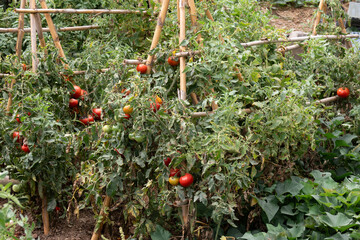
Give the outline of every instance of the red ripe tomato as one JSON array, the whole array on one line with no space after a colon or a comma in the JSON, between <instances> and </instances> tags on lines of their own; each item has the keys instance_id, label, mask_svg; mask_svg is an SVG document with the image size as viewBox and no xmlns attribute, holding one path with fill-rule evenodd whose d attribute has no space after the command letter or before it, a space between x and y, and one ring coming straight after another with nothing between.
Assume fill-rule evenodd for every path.
<instances>
[{"instance_id":1,"label":"red ripe tomato","mask_svg":"<svg viewBox=\"0 0 360 240\"><path fill-rule=\"evenodd\" d=\"M72 108L79 106L78 105L78 100L77 99L71 98L69 101L69 107Z\"/></svg>"},{"instance_id":2,"label":"red ripe tomato","mask_svg":"<svg viewBox=\"0 0 360 240\"><path fill-rule=\"evenodd\" d=\"M20 114L17 114L16 117L16 121L19 123L21 123L20 116Z\"/></svg>"},{"instance_id":3,"label":"red ripe tomato","mask_svg":"<svg viewBox=\"0 0 360 240\"><path fill-rule=\"evenodd\" d=\"M194 179L193 180L193 176L189 173L186 173L184 176L180 177L180 185L184 187L188 187L192 184Z\"/></svg>"},{"instance_id":4,"label":"red ripe tomato","mask_svg":"<svg viewBox=\"0 0 360 240\"><path fill-rule=\"evenodd\" d=\"M154 113L158 112L156 111L160 109L161 103L160 105L157 101L156 103L151 103L150 106ZM156 104L156 108L155 106Z\"/></svg>"},{"instance_id":5,"label":"red ripe tomato","mask_svg":"<svg viewBox=\"0 0 360 240\"><path fill-rule=\"evenodd\" d=\"M29 145L24 144L23 146L22 144L21 150L25 152L25 153L29 153L30 151L29 147L27 146Z\"/></svg>"},{"instance_id":6,"label":"red ripe tomato","mask_svg":"<svg viewBox=\"0 0 360 240\"><path fill-rule=\"evenodd\" d=\"M24 63L23 62L22 67L23 71L27 71L28 69L26 64Z\"/></svg>"},{"instance_id":7,"label":"red ripe tomato","mask_svg":"<svg viewBox=\"0 0 360 240\"><path fill-rule=\"evenodd\" d=\"M76 99L80 97L82 94L82 90L79 86L75 85L72 87L74 87L74 91L73 89L72 93L73 91L72 98L76 98Z\"/></svg>"},{"instance_id":8,"label":"red ripe tomato","mask_svg":"<svg viewBox=\"0 0 360 240\"><path fill-rule=\"evenodd\" d=\"M13 132L12 136L14 140L16 137L16 141L19 143L21 142L20 133L18 131L14 131L16 132Z\"/></svg>"},{"instance_id":9,"label":"red ripe tomato","mask_svg":"<svg viewBox=\"0 0 360 240\"><path fill-rule=\"evenodd\" d=\"M60 207L56 206L55 209L56 212L59 212L60 211Z\"/></svg>"},{"instance_id":10,"label":"red ripe tomato","mask_svg":"<svg viewBox=\"0 0 360 240\"><path fill-rule=\"evenodd\" d=\"M127 96L131 93L131 91L126 89L127 88L125 88L121 90L121 94L122 92L124 94L123 98Z\"/></svg>"},{"instance_id":11,"label":"red ripe tomato","mask_svg":"<svg viewBox=\"0 0 360 240\"><path fill-rule=\"evenodd\" d=\"M141 64L137 65L137 66L136 70L142 74L145 74L147 71L147 66L144 64Z\"/></svg>"},{"instance_id":12,"label":"red ripe tomato","mask_svg":"<svg viewBox=\"0 0 360 240\"><path fill-rule=\"evenodd\" d=\"M101 108L96 108L92 109L92 111L93 115L95 119L96 120L100 120L101 119L101 115L102 111Z\"/></svg>"},{"instance_id":13,"label":"red ripe tomato","mask_svg":"<svg viewBox=\"0 0 360 240\"><path fill-rule=\"evenodd\" d=\"M26 114L29 116L31 116L31 113L29 112Z\"/></svg>"},{"instance_id":14,"label":"red ripe tomato","mask_svg":"<svg viewBox=\"0 0 360 240\"><path fill-rule=\"evenodd\" d=\"M130 119L131 117L131 115L129 114L125 114L124 118L126 119Z\"/></svg>"},{"instance_id":15,"label":"red ripe tomato","mask_svg":"<svg viewBox=\"0 0 360 240\"><path fill-rule=\"evenodd\" d=\"M165 165L168 166L169 166L170 162L171 164L171 159L172 158L168 157L163 160Z\"/></svg>"},{"instance_id":16,"label":"red ripe tomato","mask_svg":"<svg viewBox=\"0 0 360 240\"><path fill-rule=\"evenodd\" d=\"M170 169L170 177L176 176L179 177L180 175L180 169Z\"/></svg>"},{"instance_id":17,"label":"red ripe tomato","mask_svg":"<svg viewBox=\"0 0 360 240\"><path fill-rule=\"evenodd\" d=\"M94 121L94 117L92 115L88 115L88 119L89 123L95 122Z\"/></svg>"},{"instance_id":18,"label":"red ripe tomato","mask_svg":"<svg viewBox=\"0 0 360 240\"><path fill-rule=\"evenodd\" d=\"M180 62L179 59L177 62L174 57L169 57L167 61L168 61L169 65L174 66L178 66Z\"/></svg>"},{"instance_id":19,"label":"red ripe tomato","mask_svg":"<svg viewBox=\"0 0 360 240\"><path fill-rule=\"evenodd\" d=\"M340 87L337 91L337 95L342 98L346 98L348 97L350 93L349 89L345 87L345 89L343 86L341 89Z\"/></svg>"},{"instance_id":20,"label":"red ripe tomato","mask_svg":"<svg viewBox=\"0 0 360 240\"><path fill-rule=\"evenodd\" d=\"M84 125L88 125L89 123L89 119L87 118L81 118L80 120Z\"/></svg>"}]
</instances>

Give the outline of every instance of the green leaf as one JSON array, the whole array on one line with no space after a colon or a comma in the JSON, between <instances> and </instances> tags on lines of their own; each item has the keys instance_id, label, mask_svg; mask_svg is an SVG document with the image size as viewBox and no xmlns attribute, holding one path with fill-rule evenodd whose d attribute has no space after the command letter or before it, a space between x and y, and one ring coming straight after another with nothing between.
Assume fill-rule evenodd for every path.
<instances>
[{"instance_id":1,"label":"green leaf","mask_svg":"<svg viewBox=\"0 0 360 240\"><path fill-rule=\"evenodd\" d=\"M350 238L349 234L345 234L337 233L336 234L330 237L325 238L324 240L350 240Z\"/></svg>"},{"instance_id":2,"label":"green leaf","mask_svg":"<svg viewBox=\"0 0 360 240\"><path fill-rule=\"evenodd\" d=\"M261 198L256 198L260 206L266 214L268 218L269 223L270 222L278 211L279 209L279 207L277 203L278 202L275 196L271 195L264 198L264 200L260 199Z\"/></svg>"},{"instance_id":3,"label":"green leaf","mask_svg":"<svg viewBox=\"0 0 360 240\"><path fill-rule=\"evenodd\" d=\"M158 225L156 225L156 229L151 235L151 239L154 240L169 240L171 236L170 232L165 229L162 227Z\"/></svg>"},{"instance_id":4,"label":"green leaf","mask_svg":"<svg viewBox=\"0 0 360 240\"><path fill-rule=\"evenodd\" d=\"M277 195L282 195L287 192L288 192L293 196L295 196L299 194L300 192L304 187L303 183L302 185L302 180L301 178L292 176L291 179L292 180L286 180L285 182L279 183L278 184L276 188L276 191Z\"/></svg>"},{"instance_id":5,"label":"green leaf","mask_svg":"<svg viewBox=\"0 0 360 240\"><path fill-rule=\"evenodd\" d=\"M326 224L326 225L335 229L343 229L344 226L348 227L353 220L349 218L344 214L343 213L339 213L336 215L331 214L329 213L325 213L325 215L320 216L319 219L320 219L322 223ZM344 230L346 230L345 228Z\"/></svg>"}]
</instances>

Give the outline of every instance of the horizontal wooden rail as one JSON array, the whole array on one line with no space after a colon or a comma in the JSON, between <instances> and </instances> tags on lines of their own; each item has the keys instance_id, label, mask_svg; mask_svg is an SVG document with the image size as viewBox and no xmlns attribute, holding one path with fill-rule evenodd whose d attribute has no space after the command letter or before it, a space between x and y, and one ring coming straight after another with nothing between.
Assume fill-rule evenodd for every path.
<instances>
[{"instance_id":1,"label":"horizontal wooden rail","mask_svg":"<svg viewBox=\"0 0 360 240\"><path fill-rule=\"evenodd\" d=\"M10 74L0 73L0 78L10 76Z\"/></svg>"},{"instance_id":2,"label":"horizontal wooden rail","mask_svg":"<svg viewBox=\"0 0 360 240\"><path fill-rule=\"evenodd\" d=\"M193 118L196 118L208 116L214 113L215 112L211 111L209 112L195 112L191 114L192 119ZM254 111L249 108L245 108L247 109L242 109L243 112L244 110L244 112L249 114L250 113Z\"/></svg>"},{"instance_id":3,"label":"horizontal wooden rail","mask_svg":"<svg viewBox=\"0 0 360 240\"><path fill-rule=\"evenodd\" d=\"M329 103L337 100L341 97L337 96L331 96L333 97L329 97L315 101L315 103ZM311 104L311 102L306 102L307 105Z\"/></svg>"},{"instance_id":4,"label":"horizontal wooden rail","mask_svg":"<svg viewBox=\"0 0 360 240\"><path fill-rule=\"evenodd\" d=\"M13 10L17 13L45 13L56 13L77 14L145 14L148 12L144 11L134 10L108 9L29 9L17 8Z\"/></svg>"},{"instance_id":5,"label":"horizontal wooden rail","mask_svg":"<svg viewBox=\"0 0 360 240\"><path fill-rule=\"evenodd\" d=\"M286 39L270 40L260 40L246 43L242 43L240 44L244 47L249 47L259 45L269 44L274 43L293 42L298 42L307 40L312 39L335 39L340 40L338 39L355 38L359 38L360 36L357 34L350 34L346 35L320 35L310 36L291 38Z\"/></svg>"},{"instance_id":6,"label":"horizontal wooden rail","mask_svg":"<svg viewBox=\"0 0 360 240\"><path fill-rule=\"evenodd\" d=\"M58 28L57 31L59 32L76 31L80 31L92 29L97 29L101 27L97 25L88 25L86 26L82 26L68 27ZM0 33L16 33L20 30L17 28L0 28ZM32 28L24 28L24 32L27 33L29 33L31 29ZM42 28L42 31L45 32L50 32L49 28Z\"/></svg>"},{"instance_id":7,"label":"horizontal wooden rail","mask_svg":"<svg viewBox=\"0 0 360 240\"><path fill-rule=\"evenodd\" d=\"M132 65L145 64L146 62L146 60L136 59L125 59L123 62L123 64L128 65ZM192 51L194 52L189 51L191 52L181 52L175 53L175 57L185 57L190 56L197 55L201 54L201 51Z\"/></svg>"}]
</instances>

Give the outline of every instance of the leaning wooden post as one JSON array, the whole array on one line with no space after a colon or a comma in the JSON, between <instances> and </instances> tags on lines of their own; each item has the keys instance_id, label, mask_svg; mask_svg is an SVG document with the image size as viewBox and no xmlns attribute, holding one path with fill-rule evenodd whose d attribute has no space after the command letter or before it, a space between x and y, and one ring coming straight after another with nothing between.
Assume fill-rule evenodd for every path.
<instances>
[{"instance_id":1,"label":"leaning wooden post","mask_svg":"<svg viewBox=\"0 0 360 240\"><path fill-rule=\"evenodd\" d=\"M180 29L179 44L180 44L185 40L186 32L185 10L185 0L179 0L179 4L178 6L180 14ZM184 57L180 57L180 92L179 96L181 100L186 100L186 73L184 72L186 64L185 62L186 58ZM180 52L185 51L185 46L180 46Z\"/></svg>"},{"instance_id":2,"label":"leaning wooden post","mask_svg":"<svg viewBox=\"0 0 360 240\"><path fill-rule=\"evenodd\" d=\"M110 205L111 199L111 197L107 195L106 195L104 200L103 202L103 206L100 212L100 221L101 221L97 229L95 225L95 229L91 238L91 240L97 240L101 237L101 233L102 229L105 219L106 218L108 214L107 211Z\"/></svg>"},{"instance_id":3,"label":"leaning wooden post","mask_svg":"<svg viewBox=\"0 0 360 240\"><path fill-rule=\"evenodd\" d=\"M43 35L43 31L42 27L41 22L40 14L36 13L38 14L35 14L36 26L37 27L36 30L39 37L40 46L44 49L45 58L48 54L48 52L47 52L45 40Z\"/></svg>"},{"instance_id":4,"label":"leaning wooden post","mask_svg":"<svg viewBox=\"0 0 360 240\"><path fill-rule=\"evenodd\" d=\"M49 13L44 13L44 15L46 19L51 34L56 48L59 50L59 56L65 60L66 60L65 54L62 48L55 26ZM43 9L47 9L47 6L45 0L39 0L40 4ZM65 68L68 68L67 64L66 66L65 64Z\"/></svg>"},{"instance_id":5,"label":"leaning wooden post","mask_svg":"<svg viewBox=\"0 0 360 240\"><path fill-rule=\"evenodd\" d=\"M24 13L20 13L19 16L18 29L18 33L16 47L16 54L18 58L18 59L20 63L21 55L22 45L24 34ZM11 81L10 85L10 89L8 101L6 109L6 115L10 115L10 110L12 103L12 92L11 92L16 81L14 77ZM26 0L21 0L20 4L20 8L25 8L26 4Z\"/></svg>"},{"instance_id":6,"label":"leaning wooden post","mask_svg":"<svg viewBox=\"0 0 360 240\"><path fill-rule=\"evenodd\" d=\"M35 73L37 70L37 66L38 62L37 57L37 48L36 29L36 15L34 14L30 14L30 18L31 34L31 43L32 61L32 71ZM30 8L35 9L36 7L35 0L30 0Z\"/></svg>"},{"instance_id":7,"label":"leaning wooden post","mask_svg":"<svg viewBox=\"0 0 360 240\"><path fill-rule=\"evenodd\" d=\"M341 32L344 34L347 34L346 29L344 24L343 19L339 18L338 21L341 28ZM347 39L345 39L345 44L346 48L350 48L352 47L352 43Z\"/></svg>"},{"instance_id":8,"label":"leaning wooden post","mask_svg":"<svg viewBox=\"0 0 360 240\"><path fill-rule=\"evenodd\" d=\"M18 32L16 47L16 54L19 60L20 60L21 56L22 45L24 34L24 13L20 13L19 15ZM20 8L25 8L26 4L26 0L21 0L20 4Z\"/></svg>"},{"instance_id":9,"label":"leaning wooden post","mask_svg":"<svg viewBox=\"0 0 360 240\"><path fill-rule=\"evenodd\" d=\"M165 20L170 0L164 0L161 8L160 14L157 21L157 25L155 29L154 35L150 49L150 51L154 49L157 45L159 41L161 33ZM151 67L153 60L154 56L149 54L146 62L147 68L147 73L148 75L151 71Z\"/></svg>"},{"instance_id":10,"label":"leaning wooden post","mask_svg":"<svg viewBox=\"0 0 360 240\"><path fill-rule=\"evenodd\" d=\"M321 16L322 12L325 8L325 0L320 0L319 7L316 17L314 22L312 35L317 35L316 28L320 21Z\"/></svg>"},{"instance_id":11,"label":"leaning wooden post","mask_svg":"<svg viewBox=\"0 0 360 240\"><path fill-rule=\"evenodd\" d=\"M197 12L196 7L194 1L195 0L188 0L188 2L190 10L190 17L192 25L194 28L194 33L196 33L198 29L197 18ZM202 41L201 34L198 34L197 37L197 41L200 45Z\"/></svg>"}]
</instances>

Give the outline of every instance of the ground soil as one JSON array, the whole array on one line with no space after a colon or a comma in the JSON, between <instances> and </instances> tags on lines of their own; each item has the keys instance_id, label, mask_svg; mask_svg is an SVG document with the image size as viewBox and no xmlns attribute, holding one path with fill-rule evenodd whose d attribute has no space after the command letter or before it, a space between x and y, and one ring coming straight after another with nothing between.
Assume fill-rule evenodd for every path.
<instances>
[{"instance_id":1,"label":"ground soil","mask_svg":"<svg viewBox=\"0 0 360 240\"><path fill-rule=\"evenodd\" d=\"M95 224L94 213L90 210L81 210L79 213L79 218L72 217L69 222L64 218L60 219L55 217L57 216L52 217L52 220L50 228L51 230L48 236L43 235L42 229L38 228L34 231L33 238L38 238L42 240L86 240L91 239L92 233L94 229Z\"/></svg>"},{"instance_id":2,"label":"ground soil","mask_svg":"<svg viewBox=\"0 0 360 240\"><path fill-rule=\"evenodd\" d=\"M278 8L272 8L271 10L274 17L269 23L277 28L289 30L294 30L306 32L311 32L313 21L314 13L316 9L315 7L304 7L300 8L286 7L280 7L282 8L276 7Z\"/></svg>"}]
</instances>

